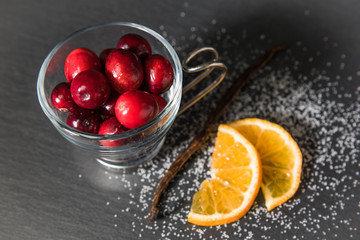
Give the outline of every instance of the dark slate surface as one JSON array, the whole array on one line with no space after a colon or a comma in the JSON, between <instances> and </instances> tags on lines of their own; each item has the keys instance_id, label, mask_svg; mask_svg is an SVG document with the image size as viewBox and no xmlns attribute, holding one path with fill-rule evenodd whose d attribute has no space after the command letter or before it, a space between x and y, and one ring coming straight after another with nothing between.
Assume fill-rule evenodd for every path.
<instances>
[{"instance_id":1,"label":"dark slate surface","mask_svg":"<svg viewBox=\"0 0 360 240\"><path fill-rule=\"evenodd\" d=\"M1 58L0 107L0 239L254 239L360 239L359 164L359 122L360 61L359 1L127 1L15 1L0 1L0 54ZM85 26L113 21L127 21L139 23L158 31L172 43L181 58L195 47L210 45L218 49L222 59L229 67L229 75L221 86L178 119L169 133L163 148L155 159L146 165L130 171L114 173L103 168L87 154L77 149L60 136L42 112L36 96L36 80L42 61L55 44L71 33ZM191 197L208 174L211 144L195 155L171 185L161 203L162 217L154 224L146 221L155 187L173 159L195 133L215 104L219 96L249 62L270 46L282 42L289 44L289 49L280 55L243 92L223 117L223 122L249 117L260 117L280 124L291 133L299 144L304 156L302 183L296 195L284 205L270 212L266 211L261 193L247 215L237 222L223 226L206 228L191 225L185 221L191 202Z\"/></svg>"}]
</instances>

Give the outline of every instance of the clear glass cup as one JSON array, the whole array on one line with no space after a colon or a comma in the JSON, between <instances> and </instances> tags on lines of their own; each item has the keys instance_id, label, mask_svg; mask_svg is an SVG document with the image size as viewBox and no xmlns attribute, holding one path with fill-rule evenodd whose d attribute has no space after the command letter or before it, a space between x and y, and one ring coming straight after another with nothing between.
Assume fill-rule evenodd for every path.
<instances>
[{"instance_id":1,"label":"clear glass cup","mask_svg":"<svg viewBox=\"0 0 360 240\"><path fill-rule=\"evenodd\" d=\"M160 35L154 31L146 27L137 24L125 22L106 23L85 28L72 34L55 46L43 62L38 76L37 85L38 98L42 109L51 122L62 136L72 143L88 152L93 152L96 159L107 167L118 168L133 167L151 159L157 154L163 144L166 134L173 123L179 110L182 93L182 70L181 63L173 47ZM161 54L169 60L172 66L174 73L174 81L172 87L163 96L168 102L167 106L153 119L141 127L123 133L112 135L102 135L85 133L69 127L66 123L67 114L58 111L52 106L50 97L52 90L58 83L67 81L64 74L64 64L66 57L73 49L83 47L88 48L98 54L105 48L115 47L120 37L128 33L135 33L140 35L147 39L152 48L153 53ZM121 141L122 145L115 147L108 147L101 144L102 141Z\"/></svg>"}]
</instances>

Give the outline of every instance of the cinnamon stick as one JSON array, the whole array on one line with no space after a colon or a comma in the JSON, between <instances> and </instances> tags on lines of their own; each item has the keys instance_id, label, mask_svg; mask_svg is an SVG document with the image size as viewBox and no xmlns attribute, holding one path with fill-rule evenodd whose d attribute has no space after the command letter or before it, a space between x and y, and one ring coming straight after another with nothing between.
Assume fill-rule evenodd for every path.
<instances>
[{"instance_id":1,"label":"cinnamon stick","mask_svg":"<svg viewBox=\"0 0 360 240\"><path fill-rule=\"evenodd\" d=\"M170 182L176 175L191 156L205 143L211 132L215 130L222 115L230 105L236 96L249 81L258 73L260 69L264 68L269 61L273 58L276 53L285 49L286 45L280 45L270 48L265 54L248 66L240 76L223 95L218 102L217 106L209 116L202 130L198 132L185 150L178 155L168 170L160 181L154 195L149 217L149 221L156 221L159 211L157 206L159 202L163 192L167 187Z\"/></svg>"}]
</instances>

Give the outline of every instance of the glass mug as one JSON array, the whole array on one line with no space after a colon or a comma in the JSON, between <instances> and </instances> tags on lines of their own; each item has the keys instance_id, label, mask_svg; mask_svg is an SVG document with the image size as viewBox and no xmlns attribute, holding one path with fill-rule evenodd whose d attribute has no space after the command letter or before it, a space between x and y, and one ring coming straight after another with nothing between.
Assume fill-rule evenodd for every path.
<instances>
[{"instance_id":1,"label":"glass mug","mask_svg":"<svg viewBox=\"0 0 360 240\"><path fill-rule=\"evenodd\" d=\"M173 48L161 35L150 29L141 25L125 22L114 22L96 25L85 28L72 34L55 46L43 62L38 76L37 85L37 91L39 102L45 114L60 134L70 142L88 152L94 153L94 157L97 161L106 166L112 168L123 168L136 166L153 158L159 151L163 144L166 134L172 125L176 117L182 113L219 84L224 78L226 74L226 66L222 63L218 61L218 55L215 49L209 47L205 47L195 50L186 57L182 64ZM67 55L74 49L82 47L88 48L97 53L101 52L105 48L113 47L121 36L128 33L133 33L141 35L150 43L153 53L160 54L167 58L172 66L174 74L174 79L173 84L169 90L162 95L168 102L165 108L153 119L140 127L122 133L111 135L103 135L87 133L79 131L67 125L66 120L67 114L58 111L52 106L50 97L52 90L58 83L67 81L64 74L64 65ZM211 73L217 67L221 68L222 72L215 80L191 99L180 108L182 94L188 90ZM189 62L198 54L205 51L209 51L214 55L214 59L208 62L192 67L188 66ZM187 85L183 88L183 77L182 66L186 72L196 72L203 71L200 75L195 78ZM120 146L112 147L102 145L102 141L121 141Z\"/></svg>"}]
</instances>

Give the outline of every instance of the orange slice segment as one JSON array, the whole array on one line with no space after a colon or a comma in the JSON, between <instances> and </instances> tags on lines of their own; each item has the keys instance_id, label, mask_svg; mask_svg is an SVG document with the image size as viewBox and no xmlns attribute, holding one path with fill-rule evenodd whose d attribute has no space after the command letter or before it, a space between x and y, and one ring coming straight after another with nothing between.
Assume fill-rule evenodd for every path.
<instances>
[{"instance_id":1,"label":"orange slice segment","mask_svg":"<svg viewBox=\"0 0 360 240\"><path fill-rule=\"evenodd\" d=\"M211 162L211 179L203 181L198 192L194 196L190 211L188 215L188 221L191 223L204 226L210 226L230 223L239 219L247 213L254 201L259 190L261 181L261 170L260 159L254 146L235 129L226 125L220 125L218 131Z\"/></svg>"},{"instance_id":2,"label":"orange slice segment","mask_svg":"<svg viewBox=\"0 0 360 240\"><path fill-rule=\"evenodd\" d=\"M253 118L249 118L229 123L228 125L236 129L254 145L260 156L263 176L262 177L261 187L265 200L266 207L269 211L285 202L293 196L299 187L302 169L302 154L297 144L287 131L285 129L278 125L265 120Z\"/></svg>"}]
</instances>

